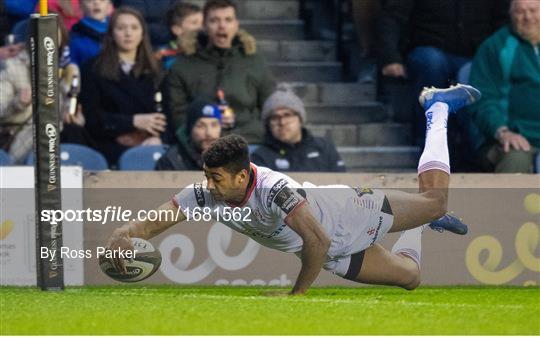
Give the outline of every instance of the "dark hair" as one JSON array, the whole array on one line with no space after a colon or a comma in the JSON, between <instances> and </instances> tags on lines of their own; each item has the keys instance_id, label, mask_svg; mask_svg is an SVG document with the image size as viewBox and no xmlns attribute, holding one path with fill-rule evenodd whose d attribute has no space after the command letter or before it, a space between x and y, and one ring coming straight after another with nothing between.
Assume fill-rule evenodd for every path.
<instances>
[{"instance_id":1,"label":"dark hair","mask_svg":"<svg viewBox=\"0 0 540 338\"><path fill-rule=\"evenodd\" d=\"M181 25L183 21L187 16L201 12L201 8L195 4L180 2L182 1L178 1L167 11L166 18L167 24L169 28L174 25Z\"/></svg>"},{"instance_id":2,"label":"dark hair","mask_svg":"<svg viewBox=\"0 0 540 338\"><path fill-rule=\"evenodd\" d=\"M103 77L110 80L117 81L120 79L120 61L118 53L118 48L114 40L113 33L116 24L120 15L128 14L136 17L141 25L143 37L137 49L135 64L133 68L133 73L137 78L143 74L150 74L156 82L160 75L160 68L157 61L153 57L147 26L141 13L137 10L129 7L124 6L116 9L111 17L107 32L103 38L102 49L97 59L96 65L98 73Z\"/></svg>"},{"instance_id":3,"label":"dark hair","mask_svg":"<svg viewBox=\"0 0 540 338\"><path fill-rule=\"evenodd\" d=\"M63 51L65 47L69 44L69 32L61 15L59 13L57 17L58 23L58 28L60 32L61 42L61 43L58 47L59 51Z\"/></svg>"},{"instance_id":4,"label":"dark hair","mask_svg":"<svg viewBox=\"0 0 540 338\"><path fill-rule=\"evenodd\" d=\"M244 169L249 171L250 165L250 160L247 141L244 138L238 135L230 134L215 141L202 155L203 163L210 168L214 168L223 167L228 173L235 174Z\"/></svg>"},{"instance_id":5,"label":"dark hair","mask_svg":"<svg viewBox=\"0 0 540 338\"><path fill-rule=\"evenodd\" d=\"M235 3L233 1L229 0L208 0L204 6L203 11L204 20L206 20L209 12L215 9L219 9L231 7L234 9L235 15L237 12L237 7Z\"/></svg>"}]
</instances>

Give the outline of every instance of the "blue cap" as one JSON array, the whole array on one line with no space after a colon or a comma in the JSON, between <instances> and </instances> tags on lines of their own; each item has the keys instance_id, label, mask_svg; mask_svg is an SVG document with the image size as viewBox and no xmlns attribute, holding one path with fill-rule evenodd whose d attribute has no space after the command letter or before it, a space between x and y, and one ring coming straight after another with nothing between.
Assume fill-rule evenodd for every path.
<instances>
[{"instance_id":1,"label":"blue cap","mask_svg":"<svg viewBox=\"0 0 540 338\"><path fill-rule=\"evenodd\" d=\"M189 135L193 127L197 122L201 118L215 118L221 121L221 113L219 107L215 104L208 100L196 99L188 106L187 111L187 118L186 131Z\"/></svg>"}]
</instances>

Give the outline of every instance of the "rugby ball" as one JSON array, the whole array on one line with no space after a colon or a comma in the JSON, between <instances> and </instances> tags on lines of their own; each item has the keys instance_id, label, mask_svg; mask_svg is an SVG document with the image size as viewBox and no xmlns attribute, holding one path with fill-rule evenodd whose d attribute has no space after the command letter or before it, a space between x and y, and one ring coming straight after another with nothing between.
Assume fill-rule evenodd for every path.
<instances>
[{"instance_id":1,"label":"rugby ball","mask_svg":"<svg viewBox=\"0 0 540 338\"><path fill-rule=\"evenodd\" d=\"M143 239L137 238L132 238L131 240L135 251L136 249L135 257L132 259L123 259L127 270L127 274L122 274L112 265L110 261L104 254L99 257L99 264L101 269L106 275L115 280L122 282L136 282L141 281L149 277L156 272L160 265L162 260L161 254L159 250L155 249L151 243Z\"/></svg>"}]
</instances>

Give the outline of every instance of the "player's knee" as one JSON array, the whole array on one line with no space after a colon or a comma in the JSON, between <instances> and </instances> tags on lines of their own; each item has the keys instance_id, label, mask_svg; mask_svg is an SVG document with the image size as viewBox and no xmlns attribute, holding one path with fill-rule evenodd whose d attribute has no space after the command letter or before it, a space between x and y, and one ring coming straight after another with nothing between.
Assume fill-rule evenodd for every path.
<instances>
[{"instance_id":1,"label":"player's knee","mask_svg":"<svg viewBox=\"0 0 540 338\"><path fill-rule=\"evenodd\" d=\"M420 284L420 280L419 279L416 281L410 283L402 287L406 290L411 291L416 289Z\"/></svg>"},{"instance_id":2,"label":"player's knee","mask_svg":"<svg viewBox=\"0 0 540 338\"><path fill-rule=\"evenodd\" d=\"M420 273L418 269L417 268L411 269L408 269L404 276L403 282L401 286L402 287L407 290L413 290L417 288L420 284Z\"/></svg>"}]
</instances>

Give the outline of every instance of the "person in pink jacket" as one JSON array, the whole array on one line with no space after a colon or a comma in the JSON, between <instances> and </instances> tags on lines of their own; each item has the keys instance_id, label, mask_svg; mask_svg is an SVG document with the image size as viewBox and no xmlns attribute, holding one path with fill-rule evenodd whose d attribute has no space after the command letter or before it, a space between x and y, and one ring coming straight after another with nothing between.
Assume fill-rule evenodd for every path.
<instances>
[{"instance_id":1,"label":"person in pink jacket","mask_svg":"<svg viewBox=\"0 0 540 338\"><path fill-rule=\"evenodd\" d=\"M79 0L48 0L48 9L50 13L56 13L62 17L64 21L66 28L70 31L73 25L83 18L83 14ZM39 12L39 2L36 7L36 12Z\"/></svg>"}]
</instances>

